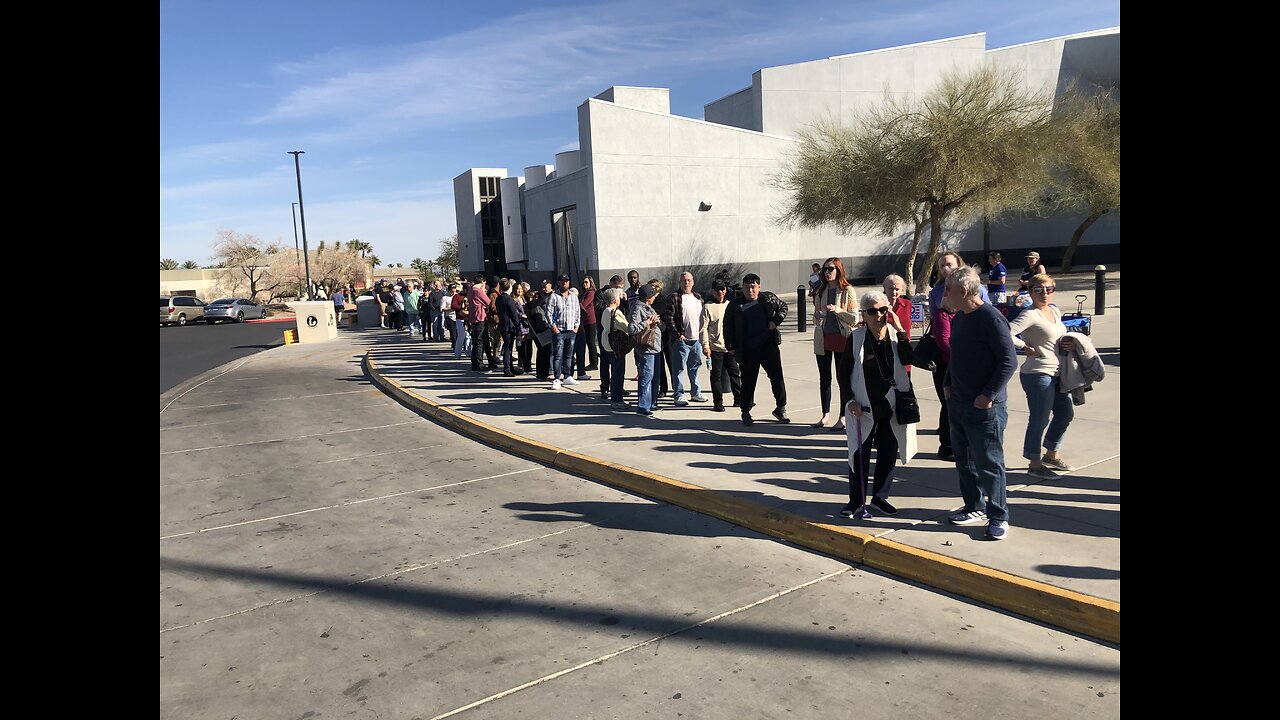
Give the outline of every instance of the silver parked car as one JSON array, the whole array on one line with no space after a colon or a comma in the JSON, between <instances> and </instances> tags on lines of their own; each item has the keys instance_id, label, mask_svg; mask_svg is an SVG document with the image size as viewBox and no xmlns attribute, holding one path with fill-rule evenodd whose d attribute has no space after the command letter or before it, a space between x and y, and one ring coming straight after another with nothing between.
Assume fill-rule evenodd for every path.
<instances>
[{"instance_id":1,"label":"silver parked car","mask_svg":"<svg viewBox=\"0 0 1280 720\"><path fill-rule=\"evenodd\" d=\"M213 301L205 307L204 317L205 323L210 323L226 321L242 322L247 320L267 318L267 309L255 303L251 300L243 298L222 298Z\"/></svg>"},{"instance_id":2,"label":"silver parked car","mask_svg":"<svg viewBox=\"0 0 1280 720\"><path fill-rule=\"evenodd\" d=\"M198 298L190 296L160 296L160 325L173 324L183 326L191 322L202 319L205 313L205 305Z\"/></svg>"}]
</instances>

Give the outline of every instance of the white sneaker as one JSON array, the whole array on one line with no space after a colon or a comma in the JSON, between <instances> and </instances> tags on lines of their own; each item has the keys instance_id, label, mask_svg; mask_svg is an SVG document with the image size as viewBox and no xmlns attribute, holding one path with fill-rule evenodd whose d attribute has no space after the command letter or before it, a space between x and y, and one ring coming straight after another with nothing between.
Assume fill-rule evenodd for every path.
<instances>
[{"instance_id":1,"label":"white sneaker","mask_svg":"<svg viewBox=\"0 0 1280 720\"><path fill-rule=\"evenodd\" d=\"M554 390L561 389L562 385L560 379L556 379L551 382L550 389Z\"/></svg>"},{"instance_id":2,"label":"white sneaker","mask_svg":"<svg viewBox=\"0 0 1280 720\"><path fill-rule=\"evenodd\" d=\"M579 381L570 376L565 378L563 382L564 385L569 386L578 385Z\"/></svg>"}]
</instances>

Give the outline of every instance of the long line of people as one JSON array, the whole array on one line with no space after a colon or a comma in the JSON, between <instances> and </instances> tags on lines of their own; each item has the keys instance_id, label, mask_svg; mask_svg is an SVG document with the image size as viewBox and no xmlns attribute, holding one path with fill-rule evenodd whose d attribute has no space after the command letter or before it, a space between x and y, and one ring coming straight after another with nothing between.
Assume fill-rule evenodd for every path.
<instances>
[{"instance_id":1,"label":"long line of people","mask_svg":"<svg viewBox=\"0 0 1280 720\"><path fill-rule=\"evenodd\" d=\"M937 458L956 463L964 508L948 517L957 526L987 522L986 538L998 540L1009 536L1003 437L1008 418L1006 385L1017 371L1031 411L1022 449L1030 475L1046 479L1072 469L1059 453L1082 392L1103 376L1102 362L1086 336L1068 333L1052 300L1055 284L1032 253L1019 284L1032 302L1009 323L1004 306L1006 271L995 254L985 279L950 250L939 257L929 298L929 334L941 357L913 373L912 304L901 276L886 276L882 288L856 296L838 256L817 264L809 285L813 304L813 351L818 365L820 417L810 426L847 434L849 499L839 515L862 519L899 512L890 501L893 471L899 459L914 451L916 425L920 420L912 378L928 370L940 404ZM613 411L652 416L669 392L673 408L711 401L715 413L738 406L743 425L752 426L759 371L769 376L775 421L788 424L786 385L781 362L781 328L790 308L776 295L761 288L759 275L748 273L735 293L722 276L715 279L706 298L694 290L695 276L684 271L676 288L664 296L662 280L643 282L633 269L626 280L615 274L603 290L587 275L576 289L567 274L544 280L539 287L503 278L493 289L483 275L421 291L412 280L403 289L381 288L392 326L442 342L448 329L455 358L470 357L472 372L534 376L556 390L592 379L588 371L599 370L599 393ZM628 355L632 358L637 386L634 406L624 385ZM839 409L830 428L833 373L839 393ZM1021 349L1028 356L1019 373L1016 354Z\"/></svg>"}]
</instances>

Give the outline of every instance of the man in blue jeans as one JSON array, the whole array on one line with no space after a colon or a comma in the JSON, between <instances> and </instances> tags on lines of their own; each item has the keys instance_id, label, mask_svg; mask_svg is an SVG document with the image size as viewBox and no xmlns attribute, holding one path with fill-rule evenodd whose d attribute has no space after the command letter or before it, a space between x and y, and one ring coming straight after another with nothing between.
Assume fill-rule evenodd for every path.
<instances>
[{"instance_id":1,"label":"man in blue jeans","mask_svg":"<svg viewBox=\"0 0 1280 720\"><path fill-rule=\"evenodd\" d=\"M700 337L703 301L700 295L693 291L694 279L690 272L681 273L678 288L668 298L666 314L663 319L665 332L672 338L670 364L675 406L687 406L689 401L685 397L684 385L681 373L686 372L690 389L691 401L700 403L708 401L701 393L698 377L698 371L704 361Z\"/></svg>"},{"instance_id":2,"label":"man in blue jeans","mask_svg":"<svg viewBox=\"0 0 1280 720\"><path fill-rule=\"evenodd\" d=\"M573 352L576 335L581 323L581 308L576 295L570 293L571 278L567 275L562 274L557 277L557 290L547 299L546 308L549 324L553 333L552 342L553 350L551 366L552 381L551 389L560 389L562 385L568 386L577 385L579 381L573 376Z\"/></svg>"},{"instance_id":3,"label":"man in blue jeans","mask_svg":"<svg viewBox=\"0 0 1280 720\"><path fill-rule=\"evenodd\" d=\"M1001 313L981 298L982 280L974 269L965 267L953 270L947 275L942 299L945 307L955 313L951 326L951 357L943 387L948 406L948 416L964 508L949 517L950 522L961 526L987 521L986 538L994 540L1007 538L1009 513L1006 498L1006 479L1003 448L1003 437L1007 422L1007 384L1017 370L1017 360L1008 322Z\"/></svg>"}]
</instances>

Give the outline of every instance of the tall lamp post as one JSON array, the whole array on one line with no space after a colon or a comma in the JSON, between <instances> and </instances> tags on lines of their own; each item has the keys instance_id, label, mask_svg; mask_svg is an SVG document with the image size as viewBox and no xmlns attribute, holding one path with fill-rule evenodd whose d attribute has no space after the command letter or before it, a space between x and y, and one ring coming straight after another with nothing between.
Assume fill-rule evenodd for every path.
<instances>
[{"instance_id":1,"label":"tall lamp post","mask_svg":"<svg viewBox=\"0 0 1280 720\"><path fill-rule=\"evenodd\" d=\"M300 169L299 154L305 154L305 151L288 151L288 154L294 155L299 200L297 204L302 226L302 245L306 277L306 299L311 300L312 287L309 266L309 251L307 243L305 223L305 212L303 202L302 189L300 175Z\"/></svg>"},{"instance_id":2,"label":"tall lamp post","mask_svg":"<svg viewBox=\"0 0 1280 720\"><path fill-rule=\"evenodd\" d=\"M298 226L296 210L298 203L291 203L291 212L293 219L293 223L295 238L295 250L297 261L300 265L302 263L298 242ZM299 288L298 295L300 299L302 296L302 279L299 277Z\"/></svg>"}]
</instances>

